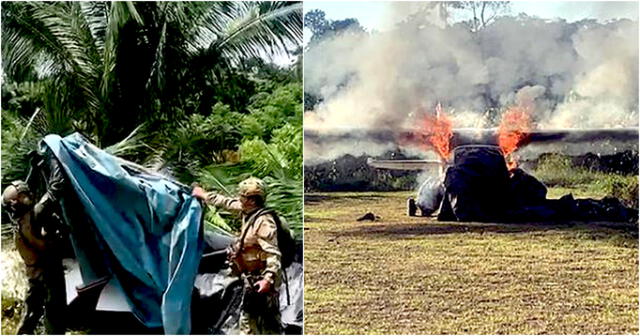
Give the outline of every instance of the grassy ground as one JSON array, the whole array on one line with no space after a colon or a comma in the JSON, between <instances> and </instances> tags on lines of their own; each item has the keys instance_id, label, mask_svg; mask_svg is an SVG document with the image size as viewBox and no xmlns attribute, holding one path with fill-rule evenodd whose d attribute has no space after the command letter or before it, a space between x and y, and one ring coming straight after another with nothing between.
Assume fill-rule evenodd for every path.
<instances>
[{"instance_id":1,"label":"grassy ground","mask_svg":"<svg viewBox=\"0 0 640 336\"><path fill-rule=\"evenodd\" d=\"M1 290L2 301L1 324L0 334L5 335L15 335L18 327L21 316L25 307L23 302L27 292L28 283L23 262L18 252L12 239L3 239L0 254L0 281L2 285ZM36 334L45 334L42 317L39 325L36 330ZM86 334L86 330L75 330L69 329L66 334Z\"/></svg>"},{"instance_id":2,"label":"grassy ground","mask_svg":"<svg viewBox=\"0 0 640 336\"><path fill-rule=\"evenodd\" d=\"M429 218L412 218L405 215L406 198L412 193L343 193L307 194L305 204L305 333L312 334L638 334L638 231L609 226L605 223L543 224L494 224L438 222ZM577 197L602 197L575 189L552 189L548 197L558 197L571 191ZM356 218L370 211L382 217L378 222L357 222Z\"/></svg>"},{"instance_id":3,"label":"grassy ground","mask_svg":"<svg viewBox=\"0 0 640 336\"><path fill-rule=\"evenodd\" d=\"M24 308L23 301L27 287L27 281L22 260L14 246L13 242L8 240L3 240L2 245L0 265L1 269L0 280L2 284L1 292L2 296L2 317L0 333L4 335L9 334L15 334L22 310Z\"/></svg>"}]
</instances>

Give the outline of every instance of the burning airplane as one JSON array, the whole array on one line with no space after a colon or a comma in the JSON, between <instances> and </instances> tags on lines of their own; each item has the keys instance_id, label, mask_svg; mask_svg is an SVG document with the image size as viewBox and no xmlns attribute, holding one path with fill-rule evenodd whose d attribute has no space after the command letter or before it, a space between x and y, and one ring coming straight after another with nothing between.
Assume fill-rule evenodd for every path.
<instances>
[{"instance_id":1,"label":"burning airplane","mask_svg":"<svg viewBox=\"0 0 640 336\"><path fill-rule=\"evenodd\" d=\"M305 142L324 143L339 141L356 141L364 139L369 142L388 143L392 142L404 147L410 146L437 153L438 160L367 160L370 166L381 169L408 170L424 170L429 167L438 166L438 173L427 178L419 187L416 199L408 199L408 214L414 217L419 209L422 216L430 216L437 212L439 220L470 221L560 221L564 220L609 221L637 221L637 210L627 208L615 198L576 200L570 194L558 200L546 199L547 189L543 183L519 167L517 151L531 144L581 144L597 142L631 143L637 148L638 128L562 130L535 130L528 105L515 106L506 110L498 127L489 129L453 128L453 123L438 103L433 114L427 114L416 122L417 129L393 130L384 129L370 130L335 130L329 131L305 130Z\"/></svg>"}]
</instances>

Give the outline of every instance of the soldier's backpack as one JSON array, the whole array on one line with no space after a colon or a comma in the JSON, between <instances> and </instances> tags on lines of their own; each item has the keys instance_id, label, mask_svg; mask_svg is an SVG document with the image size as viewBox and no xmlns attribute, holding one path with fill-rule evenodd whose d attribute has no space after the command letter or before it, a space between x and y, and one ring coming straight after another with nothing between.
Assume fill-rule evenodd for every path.
<instances>
[{"instance_id":1,"label":"soldier's backpack","mask_svg":"<svg viewBox=\"0 0 640 336\"><path fill-rule=\"evenodd\" d=\"M267 214L271 214L276 224L277 228L277 234L278 246L281 253L281 265L283 269L284 269L290 266L294 260L296 252L296 243L289 230L281 221L279 217L273 209L266 208L259 210L259 212L255 218Z\"/></svg>"}]
</instances>

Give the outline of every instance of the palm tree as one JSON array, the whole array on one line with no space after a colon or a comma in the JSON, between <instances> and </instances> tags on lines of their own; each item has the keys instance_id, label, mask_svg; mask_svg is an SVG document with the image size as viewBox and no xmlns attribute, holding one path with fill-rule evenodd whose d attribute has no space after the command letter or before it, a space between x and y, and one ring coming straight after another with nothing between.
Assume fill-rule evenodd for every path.
<instances>
[{"instance_id":1,"label":"palm tree","mask_svg":"<svg viewBox=\"0 0 640 336\"><path fill-rule=\"evenodd\" d=\"M193 110L203 111L202 105L210 108L211 89L223 79L225 72L230 71L244 59L285 52L302 41L302 18L301 3L283 2L14 2L2 2L2 57L5 82L20 82L37 80L45 86L42 97L42 114L65 121L55 127L57 132L79 130L88 135L99 145L112 144L123 138L140 124L160 125Z\"/></svg>"},{"instance_id":2,"label":"palm tree","mask_svg":"<svg viewBox=\"0 0 640 336\"><path fill-rule=\"evenodd\" d=\"M3 182L25 177L28 171L27 152L33 149L38 138L47 133L67 134L72 131L80 131L95 143L120 155L136 150L138 144L151 143L153 150L143 150L135 160L158 159L157 167L176 166L191 173L200 171L200 163L190 157L182 158L182 148L190 146L201 134L209 151L212 143L227 148L230 139L237 143L240 136L223 127L229 121L213 122L228 117L213 107L215 100L248 60L295 50L302 42L302 4L290 2L2 2L2 6L3 124L2 136ZM280 175L286 178L269 180L275 192L271 202L292 220L292 226L300 231L301 219L301 176ZM262 167L245 165L229 172L239 176L242 167L257 169ZM193 163L198 167L187 167L185 162ZM208 115L207 123L199 123ZM213 135L226 137L221 141ZM29 96L27 104L23 98Z\"/></svg>"}]
</instances>

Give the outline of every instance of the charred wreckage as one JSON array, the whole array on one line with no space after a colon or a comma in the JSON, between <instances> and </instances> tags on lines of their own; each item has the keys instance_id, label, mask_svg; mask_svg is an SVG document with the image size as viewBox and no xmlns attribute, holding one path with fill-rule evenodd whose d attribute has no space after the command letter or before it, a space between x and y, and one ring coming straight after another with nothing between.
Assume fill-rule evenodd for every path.
<instances>
[{"instance_id":1,"label":"charred wreckage","mask_svg":"<svg viewBox=\"0 0 640 336\"><path fill-rule=\"evenodd\" d=\"M499 147L487 145L467 145L454 148L452 162L447 163L444 174L427 178L418 189L417 198L408 200L408 214L414 217L419 209L421 216L429 216L437 212L437 219L443 221L513 222L587 221L635 222L638 218L638 210L627 207L616 198L608 197L599 200L593 199L575 199L570 193L558 199L547 199L547 188L543 183L521 168L508 169L502 152Z\"/></svg>"},{"instance_id":2,"label":"charred wreckage","mask_svg":"<svg viewBox=\"0 0 640 336\"><path fill-rule=\"evenodd\" d=\"M393 170L424 170L428 167L438 166L438 173L430 176L420 184L416 199L410 198L407 203L408 215L436 216L440 221L517 222L599 221L620 222L638 222L638 210L625 206L618 198L608 197L601 199L575 199L570 193L558 199L547 199L547 186L519 166L514 152L530 144L553 144L576 145L597 143L608 144L625 144L637 153L638 141L638 128L532 130L530 118L526 109L512 108L504 114L500 127L491 129L466 128L454 129L451 122L437 106L435 116L428 116L416 125L420 129L402 130L376 129L345 129L321 130L305 129L305 142L316 144L348 142L359 142L384 144L394 143L403 146L416 146L425 151L435 151L440 160L384 160L368 159L367 164L375 168Z\"/></svg>"}]
</instances>

